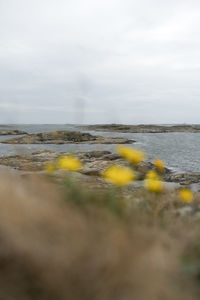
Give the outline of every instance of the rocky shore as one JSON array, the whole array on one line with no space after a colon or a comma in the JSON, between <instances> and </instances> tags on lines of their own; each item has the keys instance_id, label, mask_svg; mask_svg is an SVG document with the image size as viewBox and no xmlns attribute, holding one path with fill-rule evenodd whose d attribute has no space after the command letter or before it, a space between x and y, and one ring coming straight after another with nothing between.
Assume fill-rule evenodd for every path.
<instances>
[{"instance_id":1,"label":"rocky shore","mask_svg":"<svg viewBox=\"0 0 200 300\"><path fill-rule=\"evenodd\" d=\"M55 151L45 150L39 150L32 153L15 155L7 156L0 156L0 165L8 166L22 171L40 171L44 170L46 164L50 163L56 160L59 156L70 154L68 153L63 153ZM112 163L125 164L124 160L120 158L120 156L109 151L85 151L83 152L79 152L75 153L76 157L81 160L83 164L83 168L82 173L89 175L94 175L99 176L103 170L107 167Z\"/></svg>"},{"instance_id":2,"label":"rocky shore","mask_svg":"<svg viewBox=\"0 0 200 300\"><path fill-rule=\"evenodd\" d=\"M179 184L183 185L188 185L198 183L200 183L200 173L196 172L192 173L176 173L166 174L165 176L165 180L169 182L181 183Z\"/></svg>"},{"instance_id":3,"label":"rocky shore","mask_svg":"<svg viewBox=\"0 0 200 300\"><path fill-rule=\"evenodd\" d=\"M107 151L86 151L75 153L76 157L81 160L83 167L80 172L73 172L73 177L79 180L80 184L87 187L89 189L96 189L100 190L108 187L108 184L101 176L104 170L111 165L115 164L119 165L128 166L128 163L117 154ZM16 172L24 176L36 176L45 174L45 166L49 163L53 163L59 156L70 154L47 150L39 150L32 153L7 156L0 156L0 171L11 171L12 173ZM165 168L163 179L165 182L167 188L174 189L180 185L185 186L189 186L195 183L195 191L200 190L200 173L183 173L179 174L171 172L169 169ZM137 180L143 180L147 171L154 169L152 162L144 162L136 169L137 176ZM134 191L141 187L143 181L136 181L125 189L125 194L131 196L130 191ZM61 170L54 171L54 174L58 181L66 176L67 171Z\"/></svg>"},{"instance_id":4,"label":"rocky shore","mask_svg":"<svg viewBox=\"0 0 200 300\"><path fill-rule=\"evenodd\" d=\"M170 125L166 126L162 125L142 125L144 124L138 125L132 125L112 124L98 124L100 125L95 125L83 126L81 127L87 130L104 131L114 132L129 133L160 133L179 132L196 133L200 133L200 125L174 125L170 126Z\"/></svg>"},{"instance_id":5,"label":"rocky shore","mask_svg":"<svg viewBox=\"0 0 200 300\"><path fill-rule=\"evenodd\" d=\"M47 132L35 134L28 134L24 136L16 138L9 139L1 141L2 143L11 144L66 144L70 143L79 144L79 143L86 144L129 144L134 142L135 141L124 138L106 137L105 137L97 135L92 135L89 133L84 133L77 131L57 131L53 132Z\"/></svg>"},{"instance_id":6,"label":"rocky shore","mask_svg":"<svg viewBox=\"0 0 200 300\"><path fill-rule=\"evenodd\" d=\"M26 172L37 172L45 170L45 165L54 161L60 156L68 154L54 151L46 150L39 150L32 153L7 156L0 156L0 165L6 166L15 169ZM127 163L117 154L113 153L109 151L84 151L82 152L77 152L75 156L82 161L83 165L82 174L90 176L100 176L105 169L112 164L127 165ZM179 183L183 185L186 185L194 183L200 183L200 173L185 173L177 174L172 172L166 168L164 173L163 178L166 182L172 182ZM144 162L137 168L138 180L143 179L148 170L153 169L153 166L151 162Z\"/></svg>"},{"instance_id":7,"label":"rocky shore","mask_svg":"<svg viewBox=\"0 0 200 300\"><path fill-rule=\"evenodd\" d=\"M23 135L28 134L26 132L18 130L4 130L0 129L0 136L3 135Z\"/></svg>"}]
</instances>

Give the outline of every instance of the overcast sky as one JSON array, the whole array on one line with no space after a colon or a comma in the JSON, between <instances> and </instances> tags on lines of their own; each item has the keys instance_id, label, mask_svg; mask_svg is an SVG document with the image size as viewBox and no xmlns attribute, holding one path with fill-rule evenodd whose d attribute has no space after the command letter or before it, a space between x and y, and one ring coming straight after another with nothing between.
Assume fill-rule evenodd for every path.
<instances>
[{"instance_id":1,"label":"overcast sky","mask_svg":"<svg viewBox=\"0 0 200 300\"><path fill-rule=\"evenodd\" d=\"M88 0L0 0L0 123L131 123L200 123L200 0L194 0Z\"/></svg>"}]
</instances>

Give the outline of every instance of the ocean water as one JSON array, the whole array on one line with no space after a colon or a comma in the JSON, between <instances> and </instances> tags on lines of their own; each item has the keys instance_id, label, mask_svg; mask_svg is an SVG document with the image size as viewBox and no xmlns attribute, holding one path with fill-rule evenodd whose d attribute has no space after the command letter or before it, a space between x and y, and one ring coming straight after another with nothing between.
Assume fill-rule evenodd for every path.
<instances>
[{"instance_id":1,"label":"ocean water","mask_svg":"<svg viewBox=\"0 0 200 300\"><path fill-rule=\"evenodd\" d=\"M168 167L177 172L200 172L200 133L156 133L158 134L150 133L125 133L103 132L87 131L92 134L116 137L123 137L135 140L136 142L130 146L146 151L149 161L156 157L163 159ZM9 145L0 143L0 155L11 155L23 153L30 153L36 150L43 149L54 150L62 152L71 152L93 150L107 150L115 152L116 145L95 145L83 144L45 145ZM29 133L35 133L59 130L75 130L86 131L77 125L20 125L12 126L16 129L23 130ZM4 139L10 138L15 136L0 136L0 141Z\"/></svg>"}]
</instances>

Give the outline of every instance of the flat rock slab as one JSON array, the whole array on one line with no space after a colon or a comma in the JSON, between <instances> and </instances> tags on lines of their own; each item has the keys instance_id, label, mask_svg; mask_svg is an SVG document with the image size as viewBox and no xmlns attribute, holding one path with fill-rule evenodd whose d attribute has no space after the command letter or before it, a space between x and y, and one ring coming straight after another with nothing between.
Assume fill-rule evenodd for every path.
<instances>
[{"instance_id":1,"label":"flat rock slab","mask_svg":"<svg viewBox=\"0 0 200 300\"><path fill-rule=\"evenodd\" d=\"M18 130L0 130L0 135L21 135L28 134L26 132Z\"/></svg>"},{"instance_id":2,"label":"flat rock slab","mask_svg":"<svg viewBox=\"0 0 200 300\"><path fill-rule=\"evenodd\" d=\"M10 167L14 169L26 172L36 172L45 170L45 165L54 161L61 156L66 155L72 153L63 153L55 151L45 150L39 150L32 153L27 154L23 154L8 156L0 156L0 165ZM105 169L111 165L115 164L119 165L128 166L130 165L118 155L109 151L84 151L75 153L76 157L82 161L83 167L81 173L90 176L100 176ZM163 177L164 181L168 182L172 182L179 183L183 185L188 185L198 183L200 183L200 173L183 173L179 174L170 172L170 170L166 168ZM137 167L138 179L143 179L146 173L154 168L152 162L144 162Z\"/></svg>"},{"instance_id":3,"label":"flat rock slab","mask_svg":"<svg viewBox=\"0 0 200 300\"><path fill-rule=\"evenodd\" d=\"M63 153L55 151L45 150L39 150L32 153L27 154L23 154L8 156L0 156L0 165L10 167L20 171L29 172L36 172L44 170L46 164L56 161L60 156L66 155L72 153ZM102 151L86 151L74 153L76 157L82 161L83 167L81 173L85 175L97 177L101 175L104 170L111 165L116 164L118 165L129 166L129 164L117 154L113 153L109 151ZM168 182L172 182L179 183L183 185L188 185L198 183L200 183L200 173L180 173L182 174L173 173L168 169L166 167L163 177L164 181ZM137 167L138 180L143 179L146 173L154 168L152 162L144 162Z\"/></svg>"},{"instance_id":4,"label":"flat rock slab","mask_svg":"<svg viewBox=\"0 0 200 300\"><path fill-rule=\"evenodd\" d=\"M113 124L103 124L99 125L94 125L84 126L80 127L88 130L105 131L113 132L134 133L161 133L178 132L199 133L200 133L200 125L174 125L170 126L156 125L142 125L144 124L138 125L133 125Z\"/></svg>"},{"instance_id":5,"label":"flat rock slab","mask_svg":"<svg viewBox=\"0 0 200 300\"><path fill-rule=\"evenodd\" d=\"M66 155L72 153L63 153L54 151L46 150L39 150L32 153L15 155L7 156L0 156L0 165L8 166L19 170L26 171L40 171L44 170L46 164L53 162L61 156ZM88 175L100 175L103 170L108 166L116 162L120 164L125 161L119 156L108 151L86 151L82 152L75 153L76 157L82 161L83 167L82 173Z\"/></svg>"},{"instance_id":6,"label":"flat rock slab","mask_svg":"<svg viewBox=\"0 0 200 300\"><path fill-rule=\"evenodd\" d=\"M181 184L182 185L188 185L198 183L200 183L200 174L199 172L196 172L192 173L182 173L168 174L166 177L167 181L172 182L176 182Z\"/></svg>"},{"instance_id":7,"label":"flat rock slab","mask_svg":"<svg viewBox=\"0 0 200 300\"><path fill-rule=\"evenodd\" d=\"M63 153L55 151L45 150L39 150L32 153L8 156L0 156L0 165L8 166L22 171L28 172L43 171L46 164L54 162L61 156L66 155L71 153ZM93 176L101 176L102 172L109 166L114 164L126 166L129 166L129 163L127 162L118 155L109 151L102 151L86 151L74 153L76 157L81 160L83 167L81 173L86 175ZM152 162L144 162L138 166L136 170L138 179L144 179L145 174L150 170L154 168ZM170 171L166 168L164 175L164 179L170 176Z\"/></svg>"},{"instance_id":8,"label":"flat rock slab","mask_svg":"<svg viewBox=\"0 0 200 300\"><path fill-rule=\"evenodd\" d=\"M76 131L56 131L54 132L47 132L35 134L28 134L24 136L16 138L9 139L2 141L2 143L11 144L66 144L70 143L79 144L79 143L86 144L129 144L134 142L133 140L129 140L125 138L105 137L97 135L98 136L92 135L89 133L84 133Z\"/></svg>"}]
</instances>

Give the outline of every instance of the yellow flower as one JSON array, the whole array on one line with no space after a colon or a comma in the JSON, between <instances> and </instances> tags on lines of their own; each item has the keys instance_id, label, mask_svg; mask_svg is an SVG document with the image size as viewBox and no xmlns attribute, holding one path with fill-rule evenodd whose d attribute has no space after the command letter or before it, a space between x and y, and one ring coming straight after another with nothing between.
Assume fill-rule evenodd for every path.
<instances>
[{"instance_id":1,"label":"yellow flower","mask_svg":"<svg viewBox=\"0 0 200 300\"><path fill-rule=\"evenodd\" d=\"M159 159L155 159L153 162L154 165L159 172L163 172L165 168L165 165L163 161Z\"/></svg>"},{"instance_id":2,"label":"yellow flower","mask_svg":"<svg viewBox=\"0 0 200 300\"><path fill-rule=\"evenodd\" d=\"M153 171L148 171L146 175L145 179L153 179L154 180L159 179L159 177L156 171L152 170Z\"/></svg>"},{"instance_id":3,"label":"yellow flower","mask_svg":"<svg viewBox=\"0 0 200 300\"><path fill-rule=\"evenodd\" d=\"M50 163L45 166L45 170L49 173L53 173L55 170L55 165L52 163Z\"/></svg>"},{"instance_id":4,"label":"yellow flower","mask_svg":"<svg viewBox=\"0 0 200 300\"><path fill-rule=\"evenodd\" d=\"M80 161L81 160L79 160L73 156L69 155L68 156L60 157L58 160L58 168L63 169L70 171L78 171L80 170L82 165Z\"/></svg>"},{"instance_id":5,"label":"yellow flower","mask_svg":"<svg viewBox=\"0 0 200 300\"><path fill-rule=\"evenodd\" d=\"M135 173L130 169L119 166L114 165L109 167L108 167L103 174L103 177L108 180L112 183L116 185L123 186L128 184L132 181L135 180Z\"/></svg>"},{"instance_id":6,"label":"yellow flower","mask_svg":"<svg viewBox=\"0 0 200 300\"><path fill-rule=\"evenodd\" d=\"M145 154L142 151L128 147L122 146L118 146L117 148L117 152L123 157L127 160L134 164L137 164L145 160L146 158Z\"/></svg>"},{"instance_id":7,"label":"yellow flower","mask_svg":"<svg viewBox=\"0 0 200 300\"><path fill-rule=\"evenodd\" d=\"M163 182L161 180L155 179L148 179L150 180L146 180L145 183L145 188L152 192L156 193L160 193L163 189Z\"/></svg>"},{"instance_id":8,"label":"yellow flower","mask_svg":"<svg viewBox=\"0 0 200 300\"><path fill-rule=\"evenodd\" d=\"M181 199L184 203L190 203L193 199L193 194L191 190L187 189L182 189L179 193L179 195Z\"/></svg>"}]
</instances>

